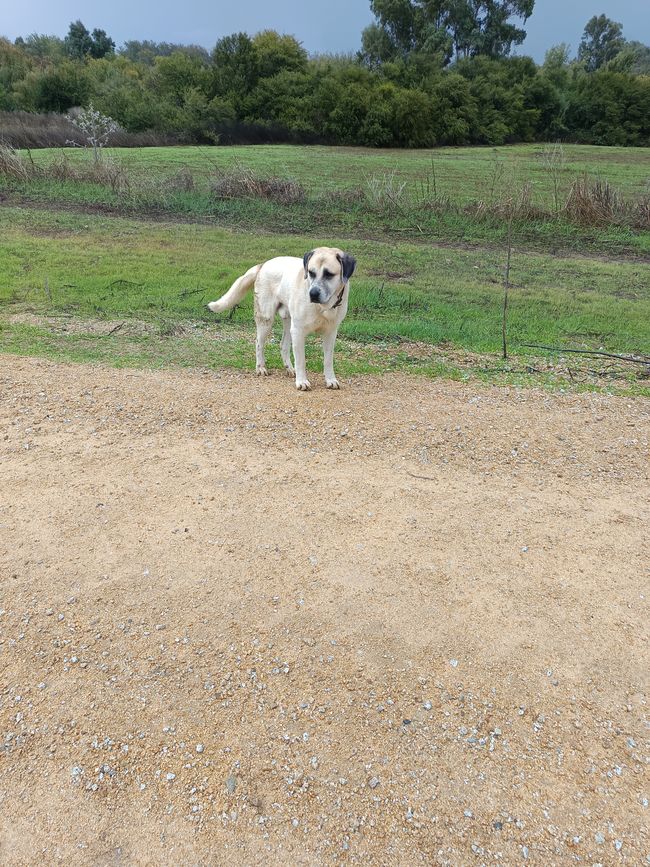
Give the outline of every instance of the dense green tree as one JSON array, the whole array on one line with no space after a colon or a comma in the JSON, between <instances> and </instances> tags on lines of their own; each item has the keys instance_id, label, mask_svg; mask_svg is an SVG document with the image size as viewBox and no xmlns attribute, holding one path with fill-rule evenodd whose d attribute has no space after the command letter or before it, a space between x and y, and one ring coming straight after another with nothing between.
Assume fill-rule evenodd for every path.
<instances>
[{"instance_id":1,"label":"dense green tree","mask_svg":"<svg viewBox=\"0 0 650 867\"><path fill-rule=\"evenodd\" d=\"M30 69L30 64L28 58L19 46L14 45L8 40L0 38L0 110L11 110L18 107L15 91L16 85L24 79Z\"/></svg>"},{"instance_id":2,"label":"dense green tree","mask_svg":"<svg viewBox=\"0 0 650 867\"><path fill-rule=\"evenodd\" d=\"M209 71L205 64L198 58L190 56L181 52L175 52L170 56L156 58L154 68L150 79L153 87L163 102L167 101L176 105L182 105L184 101L186 90L197 89L207 93L209 82Z\"/></svg>"},{"instance_id":3,"label":"dense green tree","mask_svg":"<svg viewBox=\"0 0 650 867\"><path fill-rule=\"evenodd\" d=\"M73 107L87 105L92 96L85 66L70 60L65 60L61 63L43 70L32 70L15 88L18 107L32 111L56 112L64 113Z\"/></svg>"},{"instance_id":4,"label":"dense green tree","mask_svg":"<svg viewBox=\"0 0 650 867\"><path fill-rule=\"evenodd\" d=\"M176 52L180 52L200 58L207 63L210 56L208 51L201 46L193 45L186 45L164 42L157 42L149 40L127 40L119 50L119 54L134 62L149 65L153 65L156 57L166 57Z\"/></svg>"},{"instance_id":5,"label":"dense green tree","mask_svg":"<svg viewBox=\"0 0 650 867\"><path fill-rule=\"evenodd\" d=\"M103 30L95 28L91 34L81 21L77 20L69 25L69 30L64 42L65 50L69 57L79 60L89 56L98 59L114 52L115 43Z\"/></svg>"},{"instance_id":6,"label":"dense green tree","mask_svg":"<svg viewBox=\"0 0 650 867\"><path fill-rule=\"evenodd\" d=\"M186 141L314 141L383 147L476 143L494 145L517 141L564 139L605 144L648 145L650 138L650 49L638 43L624 43L624 48L592 72L586 60L571 60L567 45L552 47L540 68L529 57L490 56L507 52L501 18L505 5L472 0L375 0L372 7L385 18L364 34L365 62L349 55L322 55L309 58L295 38L267 30L252 37L236 33L219 41L210 55L201 48L146 41L127 43L115 54L110 38L100 29L90 34L81 22L71 24L67 41L35 33L14 43L0 39L0 110L65 111L74 106L92 105L130 131L152 130L175 135ZM468 41L461 35L478 13L483 17Z\"/></svg>"},{"instance_id":7,"label":"dense green tree","mask_svg":"<svg viewBox=\"0 0 650 867\"><path fill-rule=\"evenodd\" d=\"M637 41L626 41L623 48L608 64L608 68L614 71L629 72L636 75L650 75L650 46L647 46Z\"/></svg>"},{"instance_id":8,"label":"dense green tree","mask_svg":"<svg viewBox=\"0 0 650 867\"><path fill-rule=\"evenodd\" d=\"M245 97L253 90L259 78L258 56L251 38L246 33L238 33L219 39L212 52L212 78L210 92L210 98L216 96L229 99L238 111L244 107Z\"/></svg>"},{"instance_id":9,"label":"dense green tree","mask_svg":"<svg viewBox=\"0 0 650 867\"><path fill-rule=\"evenodd\" d=\"M66 53L64 41L58 37L50 35L33 33L25 38L19 37L14 44L19 47L31 58L43 64L46 63L58 62L63 59Z\"/></svg>"},{"instance_id":10,"label":"dense green tree","mask_svg":"<svg viewBox=\"0 0 650 867\"><path fill-rule=\"evenodd\" d=\"M622 24L613 21L603 14L598 16L594 15L586 24L578 52L578 59L584 63L587 70L592 72L600 68L610 61L623 50L625 43L622 34Z\"/></svg>"},{"instance_id":11,"label":"dense green tree","mask_svg":"<svg viewBox=\"0 0 650 867\"><path fill-rule=\"evenodd\" d=\"M467 79L456 72L450 72L441 75L433 82L430 91L432 102L432 128L436 143L440 145L459 145L468 144L474 141L473 134L478 127L478 107Z\"/></svg>"},{"instance_id":12,"label":"dense green tree","mask_svg":"<svg viewBox=\"0 0 650 867\"><path fill-rule=\"evenodd\" d=\"M509 54L513 45L521 44L526 36L525 31L512 22L512 18L520 18L525 22L532 13L535 0L371 0L371 10L378 21L363 31L361 57L371 66L396 57L406 57L415 52L425 52L439 55L444 62L448 62L452 56L465 57L484 55L491 57L503 57Z\"/></svg>"},{"instance_id":13,"label":"dense green tree","mask_svg":"<svg viewBox=\"0 0 650 867\"><path fill-rule=\"evenodd\" d=\"M96 59L102 58L109 54L114 53L115 47L114 41L108 36L104 30L95 28L92 33L92 41L89 52L90 56Z\"/></svg>"},{"instance_id":14,"label":"dense green tree","mask_svg":"<svg viewBox=\"0 0 650 867\"><path fill-rule=\"evenodd\" d=\"M650 78L602 69L592 74L583 74L577 78L571 93L566 118L571 137L576 140L599 145L624 145L650 146Z\"/></svg>"},{"instance_id":15,"label":"dense green tree","mask_svg":"<svg viewBox=\"0 0 650 867\"><path fill-rule=\"evenodd\" d=\"M69 31L64 40L65 50L69 57L76 59L81 59L90 54L93 42L92 38L90 33L81 21L77 20L69 25Z\"/></svg>"},{"instance_id":16,"label":"dense green tree","mask_svg":"<svg viewBox=\"0 0 650 867\"><path fill-rule=\"evenodd\" d=\"M308 54L301 45L293 36L281 35L272 30L266 30L255 35L252 40L253 49L256 55L257 71L259 79L270 78L282 71L304 71L307 66Z\"/></svg>"},{"instance_id":17,"label":"dense green tree","mask_svg":"<svg viewBox=\"0 0 650 867\"><path fill-rule=\"evenodd\" d=\"M315 136L317 131L313 115L315 111L314 96L319 81L313 71L295 71L283 70L273 77L261 79L246 101L245 120L250 123L259 124L269 127L280 126L295 134L309 136Z\"/></svg>"},{"instance_id":18,"label":"dense green tree","mask_svg":"<svg viewBox=\"0 0 650 867\"><path fill-rule=\"evenodd\" d=\"M567 84L570 72L570 46L566 43L560 43L551 48L546 52L542 70L543 75L557 88L565 88Z\"/></svg>"}]
</instances>

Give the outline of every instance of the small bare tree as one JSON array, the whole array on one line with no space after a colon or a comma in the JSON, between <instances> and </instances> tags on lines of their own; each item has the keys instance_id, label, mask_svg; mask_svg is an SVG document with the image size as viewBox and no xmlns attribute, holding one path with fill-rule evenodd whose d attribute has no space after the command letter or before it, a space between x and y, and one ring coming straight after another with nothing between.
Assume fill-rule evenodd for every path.
<instances>
[{"instance_id":1,"label":"small bare tree","mask_svg":"<svg viewBox=\"0 0 650 867\"><path fill-rule=\"evenodd\" d=\"M550 175L553 183L554 204L556 217L560 214L560 203L559 198L561 177L565 164L565 157L564 150L561 143L557 142L552 145L546 145L542 153L543 162L545 168Z\"/></svg>"},{"instance_id":2,"label":"small bare tree","mask_svg":"<svg viewBox=\"0 0 650 867\"><path fill-rule=\"evenodd\" d=\"M98 163L101 153L101 149L107 145L111 135L119 130L119 125L111 117L104 115L93 107L91 102L87 109L83 109L74 115L66 115L67 120L77 128L83 135L85 142L81 144L73 140L68 140L66 143L76 147L93 147L94 162Z\"/></svg>"},{"instance_id":3,"label":"small bare tree","mask_svg":"<svg viewBox=\"0 0 650 867\"><path fill-rule=\"evenodd\" d=\"M510 281L510 271L512 247L512 225L514 213L514 206L512 200L509 203L509 208L507 228L507 257L504 275L504 293L502 319L502 356L505 361L508 357L507 348L507 318L509 297Z\"/></svg>"}]
</instances>

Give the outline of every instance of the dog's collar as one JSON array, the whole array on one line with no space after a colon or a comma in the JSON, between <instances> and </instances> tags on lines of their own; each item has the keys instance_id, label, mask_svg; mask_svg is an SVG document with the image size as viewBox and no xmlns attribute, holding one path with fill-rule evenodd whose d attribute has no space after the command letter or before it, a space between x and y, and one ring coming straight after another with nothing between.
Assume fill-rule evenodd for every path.
<instances>
[{"instance_id":1,"label":"dog's collar","mask_svg":"<svg viewBox=\"0 0 650 867\"><path fill-rule=\"evenodd\" d=\"M343 299L343 295L345 291L347 284L348 283L344 283L335 303L330 309L334 309L341 305Z\"/></svg>"}]
</instances>

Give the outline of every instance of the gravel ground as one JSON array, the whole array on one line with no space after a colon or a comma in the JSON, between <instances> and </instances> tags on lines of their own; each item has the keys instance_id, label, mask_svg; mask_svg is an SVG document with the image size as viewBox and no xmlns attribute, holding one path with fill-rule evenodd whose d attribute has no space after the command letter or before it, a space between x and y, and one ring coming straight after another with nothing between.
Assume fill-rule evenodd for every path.
<instances>
[{"instance_id":1,"label":"gravel ground","mask_svg":"<svg viewBox=\"0 0 650 867\"><path fill-rule=\"evenodd\" d=\"M394 376L350 379L342 391L299 394L281 374L261 382L249 374L121 371L0 356L0 854L2 864L243 864L650 864L647 756L649 424L648 400L480 387Z\"/></svg>"}]
</instances>

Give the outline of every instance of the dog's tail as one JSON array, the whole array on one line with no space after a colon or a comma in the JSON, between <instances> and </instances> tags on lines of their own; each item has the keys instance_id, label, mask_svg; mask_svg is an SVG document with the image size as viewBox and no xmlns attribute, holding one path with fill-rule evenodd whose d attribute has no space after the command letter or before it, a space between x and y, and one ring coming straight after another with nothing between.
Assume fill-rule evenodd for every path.
<instances>
[{"instance_id":1,"label":"dog's tail","mask_svg":"<svg viewBox=\"0 0 650 867\"><path fill-rule=\"evenodd\" d=\"M224 295L219 299L208 304L208 308L215 313L222 312L230 309L240 302L244 296L253 286L262 265L259 264L252 267L243 275L238 278Z\"/></svg>"}]
</instances>

